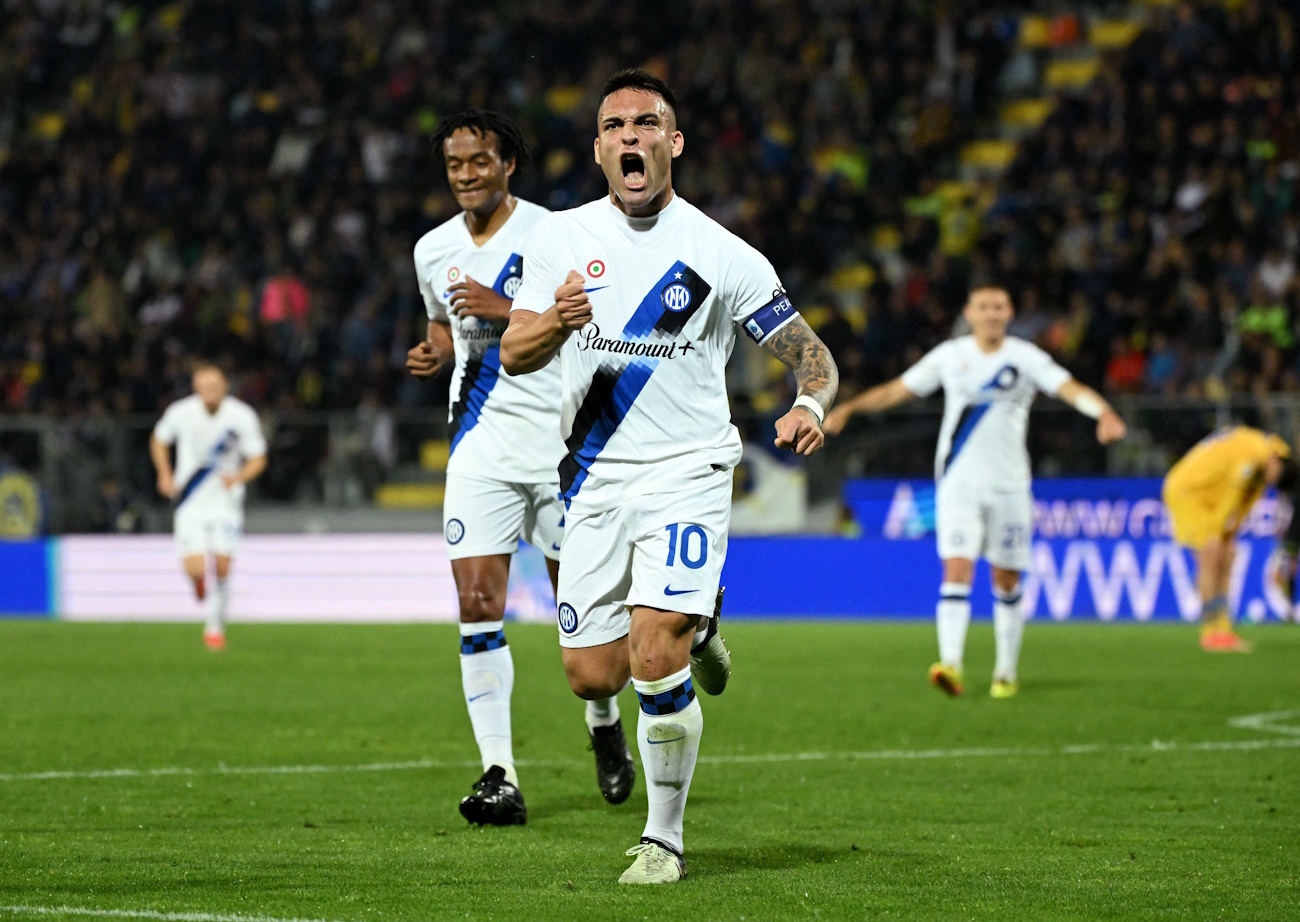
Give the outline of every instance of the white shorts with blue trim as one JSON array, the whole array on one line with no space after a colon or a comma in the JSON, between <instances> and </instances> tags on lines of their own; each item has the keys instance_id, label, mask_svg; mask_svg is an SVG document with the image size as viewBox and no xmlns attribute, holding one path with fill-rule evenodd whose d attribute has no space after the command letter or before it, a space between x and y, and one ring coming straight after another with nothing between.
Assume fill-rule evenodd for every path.
<instances>
[{"instance_id":1,"label":"white shorts with blue trim","mask_svg":"<svg viewBox=\"0 0 1300 922\"><path fill-rule=\"evenodd\" d=\"M565 510L558 491L558 483L522 484L449 473L446 479L443 528L449 558L453 560L484 556L516 553L520 538L537 548L550 559L559 559L565 524Z\"/></svg>"},{"instance_id":2,"label":"white shorts with blue trim","mask_svg":"<svg viewBox=\"0 0 1300 922\"><path fill-rule=\"evenodd\" d=\"M731 509L732 471L709 468L685 484L680 492L637 493L630 491L625 503L602 513L569 514L560 562L557 613L561 647L593 647L614 641L630 633L630 608L642 606L692 615L712 616L726 553Z\"/></svg>"},{"instance_id":3,"label":"white shorts with blue trim","mask_svg":"<svg viewBox=\"0 0 1300 922\"><path fill-rule=\"evenodd\" d=\"M237 550L243 529L243 511L240 505L232 503L184 502L175 510L173 525L175 547L177 555L182 558L201 555L232 557Z\"/></svg>"},{"instance_id":4,"label":"white shorts with blue trim","mask_svg":"<svg viewBox=\"0 0 1300 922\"><path fill-rule=\"evenodd\" d=\"M1033 521L1033 500L1030 490L1014 491L972 490L968 484L952 484L943 480L936 490L936 525L938 554L941 559L963 558L973 560L983 558L999 569L1024 571L1030 568Z\"/></svg>"}]
</instances>

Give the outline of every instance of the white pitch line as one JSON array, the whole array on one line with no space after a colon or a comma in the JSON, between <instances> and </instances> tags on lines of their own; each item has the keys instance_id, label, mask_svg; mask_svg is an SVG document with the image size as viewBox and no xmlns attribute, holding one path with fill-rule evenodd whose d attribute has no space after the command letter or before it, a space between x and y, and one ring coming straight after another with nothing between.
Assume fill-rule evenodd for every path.
<instances>
[{"instance_id":1,"label":"white pitch line","mask_svg":"<svg viewBox=\"0 0 1300 922\"><path fill-rule=\"evenodd\" d=\"M85 916L90 917L158 920L162 922L325 922L325 920L283 919L261 915L218 914L203 912L166 912L150 910L95 909L79 907L59 906L8 905L0 905L0 914L23 916Z\"/></svg>"},{"instance_id":2,"label":"white pitch line","mask_svg":"<svg viewBox=\"0 0 1300 922\"><path fill-rule=\"evenodd\" d=\"M899 761L974 758L1011 758L1069 756L1102 753L1245 751L1300 748L1299 734L1295 738L1184 743L1156 740L1142 744L1074 744L1055 747L1018 747L735 754L698 757L700 763L728 765L842 761ZM126 768L99 770L0 774L0 783L45 780L220 776L323 774L478 768L481 763L475 760L444 761L419 760L341 765L318 764L234 767L218 765L211 768L167 767L148 769ZM519 767L565 767L586 765L587 761L574 759L517 760Z\"/></svg>"},{"instance_id":3,"label":"white pitch line","mask_svg":"<svg viewBox=\"0 0 1300 922\"><path fill-rule=\"evenodd\" d=\"M1235 728L1288 735L1300 737L1300 727L1292 725L1280 724L1281 721L1293 720L1300 716L1300 710L1289 710L1248 715L1230 719L1227 723Z\"/></svg>"}]
</instances>

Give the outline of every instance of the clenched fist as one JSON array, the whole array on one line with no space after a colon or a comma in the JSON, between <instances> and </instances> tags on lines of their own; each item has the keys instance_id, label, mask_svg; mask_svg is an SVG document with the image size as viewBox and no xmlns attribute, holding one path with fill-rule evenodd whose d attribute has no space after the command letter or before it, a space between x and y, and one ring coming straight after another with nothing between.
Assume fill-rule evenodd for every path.
<instances>
[{"instance_id":1,"label":"clenched fist","mask_svg":"<svg viewBox=\"0 0 1300 922\"><path fill-rule=\"evenodd\" d=\"M426 339L408 351L406 366L413 376L420 378L430 378L436 376L442 367L443 355Z\"/></svg>"},{"instance_id":2,"label":"clenched fist","mask_svg":"<svg viewBox=\"0 0 1300 922\"><path fill-rule=\"evenodd\" d=\"M557 314L563 327L567 330L577 330L592 320L593 315L588 296L584 289L586 279L575 270L570 270L564 282L555 292Z\"/></svg>"}]
</instances>

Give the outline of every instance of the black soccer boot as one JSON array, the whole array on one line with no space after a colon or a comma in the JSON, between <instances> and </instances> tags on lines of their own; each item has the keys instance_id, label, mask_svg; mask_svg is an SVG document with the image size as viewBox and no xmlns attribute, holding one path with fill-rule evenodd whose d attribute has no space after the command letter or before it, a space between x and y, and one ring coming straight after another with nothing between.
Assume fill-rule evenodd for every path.
<instances>
[{"instance_id":1,"label":"black soccer boot","mask_svg":"<svg viewBox=\"0 0 1300 922\"><path fill-rule=\"evenodd\" d=\"M605 800L611 804L622 804L630 795L635 783L636 771L620 720L611 725L588 730L592 749L595 754L598 785Z\"/></svg>"},{"instance_id":2,"label":"black soccer boot","mask_svg":"<svg viewBox=\"0 0 1300 922\"><path fill-rule=\"evenodd\" d=\"M461 800L459 807L460 812L467 821L481 825L524 825L527 819L527 810L519 788L505 780L505 771L501 766L491 765L474 785L474 792Z\"/></svg>"}]
</instances>

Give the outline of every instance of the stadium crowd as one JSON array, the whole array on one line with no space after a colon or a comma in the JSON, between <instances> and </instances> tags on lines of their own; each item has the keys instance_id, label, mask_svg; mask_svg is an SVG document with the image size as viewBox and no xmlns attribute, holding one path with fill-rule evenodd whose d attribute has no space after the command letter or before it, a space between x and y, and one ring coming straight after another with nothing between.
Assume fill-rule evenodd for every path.
<instances>
[{"instance_id":1,"label":"stadium crowd","mask_svg":"<svg viewBox=\"0 0 1300 922\"><path fill-rule=\"evenodd\" d=\"M1016 52L1015 18L973 0L947 2L945 19L927 5L829 0L781 3L672 0L645 18L630 4L516 2L504 18L495 7L391 0L267 0L242 5L203 0L132 6L88 0L10 0L0 41L0 80L17 104L0 117L0 392L5 412L152 413L187 388L183 359L201 352L233 369L238 393L257 405L299 409L426 405L446 398L404 373L405 354L424 324L409 254L416 238L456 210L426 139L439 116L471 103L514 113L534 143L537 162L518 176L516 193L558 209L602 193L590 156L594 88L618 65L646 62L678 89L687 144L678 190L769 255L837 358L848 387L887 379L948 333L971 277L1005 279L1022 310L1013 331L1046 345L1084 380L1112 391L1197 392L1207 388L1300 389L1296 350L1300 69L1295 58L1297 12L1275 3L1191 3L1156 11L1133 47L1110 58L1087 94L1063 98L985 202L941 200L939 181L957 175L960 146L996 124L1002 70ZM765 366L741 367L736 394L773 406L785 384Z\"/></svg>"}]
</instances>

